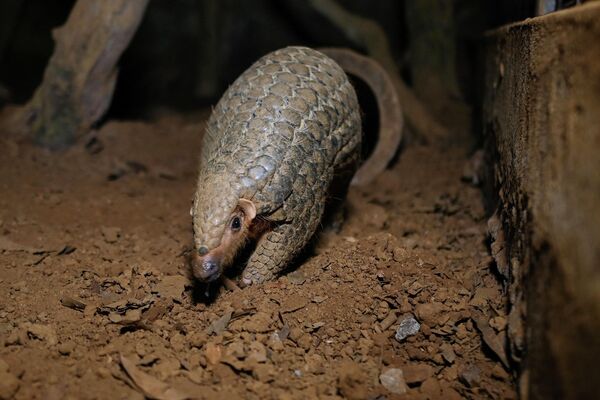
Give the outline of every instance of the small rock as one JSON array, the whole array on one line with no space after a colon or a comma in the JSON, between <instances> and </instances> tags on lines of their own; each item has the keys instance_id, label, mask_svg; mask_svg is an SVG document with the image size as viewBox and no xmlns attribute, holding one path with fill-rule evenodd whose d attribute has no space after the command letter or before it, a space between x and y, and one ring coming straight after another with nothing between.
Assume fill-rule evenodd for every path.
<instances>
[{"instance_id":1,"label":"small rock","mask_svg":"<svg viewBox=\"0 0 600 400\"><path fill-rule=\"evenodd\" d=\"M304 335L304 333L302 329L298 327L294 327L290 329L288 338L297 344L298 344L299 339Z\"/></svg>"},{"instance_id":2,"label":"small rock","mask_svg":"<svg viewBox=\"0 0 600 400\"><path fill-rule=\"evenodd\" d=\"M310 349L312 341L311 335L307 334L304 334L299 338L297 342L298 346L306 351L308 351Z\"/></svg>"},{"instance_id":3,"label":"small rock","mask_svg":"<svg viewBox=\"0 0 600 400\"><path fill-rule=\"evenodd\" d=\"M473 297L469 302L469 304L475 307L482 307L486 305L488 301L498 296L498 291L496 288L478 287Z\"/></svg>"},{"instance_id":4,"label":"small rock","mask_svg":"<svg viewBox=\"0 0 600 400\"><path fill-rule=\"evenodd\" d=\"M456 355L451 345L447 343L443 343L440 347L442 357L450 364L454 363L455 359L456 359Z\"/></svg>"},{"instance_id":5,"label":"small rock","mask_svg":"<svg viewBox=\"0 0 600 400\"><path fill-rule=\"evenodd\" d=\"M286 276L290 283L291 283L295 285L302 285L306 280L306 278L303 272L299 270L295 270L286 275Z\"/></svg>"},{"instance_id":6,"label":"small rock","mask_svg":"<svg viewBox=\"0 0 600 400\"><path fill-rule=\"evenodd\" d=\"M68 355L72 353L75 347L75 345L71 342L66 342L58 345L57 348L58 352L62 355Z\"/></svg>"},{"instance_id":7,"label":"small rock","mask_svg":"<svg viewBox=\"0 0 600 400\"><path fill-rule=\"evenodd\" d=\"M490 318L489 324L492 328L498 332L502 331L506 328L507 322L505 318L500 316L498 316L491 319Z\"/></svg>"},{"instance_id":8,"label":"small rock","mask_svg":"<svg viewBox=\"0 0 600 400\"><path fill-rule=\"evenodd\" d=\"M432 367L426 364L414 364L406 366L402 368L404 376L405 382L408 384L418 384L423 382L432 376L434 371Z\"/></svg>"},{"instance_id":9,"label":"small rock","mask_svg":"<svg viewBox=\"0 0 600 400\"><path fill-rule=\"evenodd\" d=\"M492 370L492 377L502 381L508 381L510 377L510 376L501 365L497 364L495 364Z\"/></svg>"},{"instance_id":10,"label":"small rock","mask_svg":"<svg viewBox=\"0 0 600 400\"><path fill-rule=\"evenodd\" d=\"M280 337L277 333L278 332L273 332L269 337L267 344L271 350L276 351L281 351L284 349L284 345Z\"/></svg>"},{"instance_id":11,"label":"small rock","mask_svg":"<svg viewBox=\"0 0 600 400\"><path fill-rule=\"evenodd\" d=\"M249 344L249 350L248 361L253 361L257 363L263 363L267 361L267 350L263 344L257 341L255 341Z\"/></svg>"},{"instance_id":12,"label":"small rock","mask_svg":"<svg viewBox=\"0 0 600 400\"><path fill-rule=\"evenodd\" d=\"M406 337L414 335L418 333L420 328L419 322L412 316L409 316L402 319L399 326L396 331L395 338L399 342L403 341Z\"/></svg>"},{"instance_id":13,"label":"small rock","mask_svg":"<svg viewBox=\"0 0 600 400\"><path fill-rule=\"evenodd\" d=\"M100 378L104 379L108 379L111 375L111 373L109 369L105 367L101 366L96 371L97 376Z\"/></svg>"},{"instance_id":14,"label":"small rock","mask_svg":"<svg viewBox=\"0 0 600 400\"><path fill-rule=\"evenodd\" d=\"M444 369L443 375L446 380L452 382L457 380L458 378L458 369L456 365L455 364L453 365L448 367Z\"/></svg>"},{"instance_id":15,"label":"small rock","mask_svg":"<svg viewBox=\"0 0 600 400\"><path fill-rule=\"evenodd\" d=\"M305 367L307 371L313 374L323 374L325 371L323 358L317 354L307 354L305 358Z\"/></svg>"},{"instance_id":16,"label":"small rock","mask_svg":"<svg viewBox=\"0 0 600 400\"><path fill-rule=\"evenodd\" d=\"M228 354L238 359L242 359L246 357L246 354L244 348L244 343L241 341L234 341L234 342L230 344L227 348L227 354Z\"/></svg>"},{"instance_id":17,"label":"small rock","mask_svg":"<svg viewBox=\"0 0 600 400\"><path fill-rule=\"evenodd\" d=\"M397 319L396 311L395 310L391 310L388 314L380 323L380 327L382 331L387 330Z\"/></svg>"},{"instance_id":18,"label":"small rock","mask_svg":"<svg viewBox=\"0 0 600 400\"><path fill-rule=\"evenodd\" d=\"M474 365L470 365L460 372L459 378L469 387L474 387L478 386L480 379L480 375L481 371L478 367Z\"/></svg>"},{"instance_id":19,"label":"small rock","mask_svg":"<svg viewBox=\"0 0 600 400\"><path fill-rule=\"evenodd\" d=\"M458 339L463 339L467 337L468 336L468 332L466 328L464 323L462 323L458 325L458 326L455 334Z\"/></svg>"},{"instance_id":20,"label":"small rock","mask_svg":"<svg viewBox=\"0 0 600 400\"><path fill-rule=\"evenodd\" d=\"M434 377L430 377L425 381L422 384L420 388L421 393L427 394L429 398L440 398L441 390L440 384L438 380Z\"/></svg>"},{"instance_id":21,"label":"small rock","mask_svg":"<svg viewBox=\"0 0 600 400\"><path fill-rule=\"evenodd\" d=\"M418 304L415 311L417 316L421 322L433 327L437 326L441 322L441 318L446 311L446 307L442 303L436 302L429 303L424 303Z\"/></svg>"},{"instance_id":22,"label":"small rock","mask_svg":"<svg viewBox=\"0 0 600 400\"><path fill-rule=\"evenodd\" d=\"M208 338L207 334L204 332L199 331L195 331L188 335L187 338L188 343L193 347L200 348L205 345L206 341L207 343Z\"/></svg>"},{"instance_id":23,"label":"small rock","mask_svg":"<svg viewBox=\"0 0 600 400\"><path fill-rule=\"evenodd\" d=\"M202 384L203 381L205 377L205 370L202 368L198 367L190 371L185 371L185 375L193 382L197 384Z\"/></svg>"},{"instance_id":24,"label":"small rock","mask_svg":"<svg viewBox=\"0 0 600 400\"><path fill-rule=\"evenodd\" d=\"M157 372L161 380L164 380L177 374L181 367L181 364L179 360L175 358L167 358L163 359L161 358L158 363L153 366L153 371Z\"/></svg>"},{"instance_id":25,"label":"small rock","mask_svg":"<svg viewBox=\"0 0 600 400\"><path fill-rule=\"evenodd\" d=\"M269 364L257 364L252 370L252 374L254 378L263 383L267 383L273 380L275 373L273 366Z\"/></svg>"},{"instance_id":26,"label":"small rock","mask_svg":"<svg viewBox=\"0 0 600 400\"><path fill-rule=\"evenodd\" d=\"M407 388L402 369L396 368L391 368L382 373L379 378L382 385L389 391L396 394L403 394L407 392Z\"/></svg>"}]
</instances>

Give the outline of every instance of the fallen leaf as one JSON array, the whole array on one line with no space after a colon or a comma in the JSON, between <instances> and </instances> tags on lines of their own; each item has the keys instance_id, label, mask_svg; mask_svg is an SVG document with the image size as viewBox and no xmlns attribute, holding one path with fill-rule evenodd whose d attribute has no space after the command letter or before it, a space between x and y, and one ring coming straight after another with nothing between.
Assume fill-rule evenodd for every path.
<instances>
[{"instance_id":1,"label":"fallen leaf","mask_svg":"<svg viewBox=\"0 0 600 400\"><path fill-rule=\"evenodd\" d=\"M286 276L290 283L297 285L299 285L303 284L306 280L306 278L304 274L299 270L294 270L296 271L291 272L288 274Z\"/></svg>"},{"instance_id":2,"label":"fallen leaf","mask_svg":"<svg viewBox=\"0 0 600 400\"><path fill-rule=\"evenodd\" d=\"M223 316L216 320L212 322L210 326L207 329L207 334L209 335L213 333L217 335L221 334L226 328L230 321L233 313L232 311L227 311Z\"/></svg>"},{"instance_id":3,"label":"fallen leaf","mask_svg":"<svg viewBox=\"0 0 600 400\"><path fill-rule=\"evenodd\" d=\"M129 298L125 299L106 305L98 307L98 312L101 314L106 314L115 313L123 315L129 310L136 309L141 309L142 312L148 309L155 300L151 297L147 297L141 300L134 298Z\"/></svg>"},{"instance_id":4,"label":"fallen leaf","mask_svg":"<svg viewBox=\"0 0 600 400\"><path fill-rule=\"evenodd\" d=\"M477 312L473 312L472 318L481 334L484 342L498 357L505 367L509 369L509 365L504 346L503 342L499 336L494 331L489 325L485 317L481 313Z\"/></svg>"},{"instance_id":5,"label":"fallen leaf","mask_svg":"<svg viewBox=\"0 0 600 400\"><path fill-rule=\"evenodd\" d=\"M68 296L64 296L60 301L63 306L73 309L77 311L81 311L85 310L86 306L86 304L78 300Z\"/></svg>"},{"instance_id":6,"label":"fallen leaf","mask_svg":"<svg viewBox=\"0 0 600 400\"><path fill-rule=\"evenodd\" d=\"M325 325L325 322L321 321L310 324L308 324L307 328L308 328L310 332L316 331Z\"/></svg>"},{"instance_id":7,"label":"fallen leaf","mask_svg":"<svg viewBox=\"0 0 600 400\"><path fill-rule=\"evenodd\" d=\"M120 361L123 368L140 391L148 398L158 400L183 400L191 397L177 389L176 389L139 369L133 362L121 354L120 355Z\"/></svg>"}]
</instances>

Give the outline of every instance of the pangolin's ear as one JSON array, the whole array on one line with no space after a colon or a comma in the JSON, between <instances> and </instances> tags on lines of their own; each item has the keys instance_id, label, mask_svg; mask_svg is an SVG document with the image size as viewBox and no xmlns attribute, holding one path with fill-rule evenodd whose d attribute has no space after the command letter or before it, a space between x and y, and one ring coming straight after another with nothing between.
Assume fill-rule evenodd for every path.
<instances>
[{"instance_id":1,"label":"pangolin's ear","mask_svg":"<svg viewBox=\"0 0 600 400\"><path fill-rule=\"evenodd\" d=\"M256 216L256 208L253 202L249 200L243 198L239 200L238 205L243 211L248 221L252 221Z\"/></svg>"}]
</instances>

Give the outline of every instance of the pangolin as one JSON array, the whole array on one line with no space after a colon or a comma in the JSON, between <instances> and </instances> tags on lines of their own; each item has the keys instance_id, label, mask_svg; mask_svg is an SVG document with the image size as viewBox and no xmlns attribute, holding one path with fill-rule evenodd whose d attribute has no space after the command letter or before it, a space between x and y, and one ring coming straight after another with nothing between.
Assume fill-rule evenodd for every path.
<instances>
[{"instance_id":1,"label":"pangolin","mask_svg":"<svg viewBox=\"0 0 600 400\"><path fill-rule=\"evenodd\" d=\"M320 223L332 183L341 181L341 188L347 188L360 162L362 133L360 111L356 93L343 69L364 80L376 95L380 117L379 140L372 155L355 175L353 183L366 183L385 168L399 144L403 122L399 100L388 75L377 63L350 50L332 48L319 51L304 47L287 47L265 55L245 71L226 91L212 112L203 139L198 180L191 210L194 235L193 276L201 281L210 282L219 278L225 269L233 264L239 252L251 238L257 243L242 273L242 283L246 285L271 280L283 271L314 235Z\"/></svg>"}]
</instances>

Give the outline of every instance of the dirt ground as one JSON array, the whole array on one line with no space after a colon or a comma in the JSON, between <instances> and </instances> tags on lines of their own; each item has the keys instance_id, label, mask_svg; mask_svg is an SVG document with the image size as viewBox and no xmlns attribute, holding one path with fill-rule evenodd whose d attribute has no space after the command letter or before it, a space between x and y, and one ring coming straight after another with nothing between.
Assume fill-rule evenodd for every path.
<instances>
[{"instance_id":1,"label":"dirt ground","mask_svg":"<svg viewBox=\"0 0 600 400\"><path fill-rule=\"evenodd\" d=\"M203 123L169 116L150 124L138 122L107 122L96 138L59 155L0 138L0 399L184 399L269 398L280 399L403 399L516 398L515 386L504 355L506 303L488 251L486 219L479 189L460 180L467 156L465 148L408 147L401 155L398 162L372 185L349 191L347 219L339 233L325 232L297 270L270 283L233 292L213 286L207 299L205 288L190 281L186 259L191 241L191 223L189 215Z\"/></svg>"}]
</instances>

